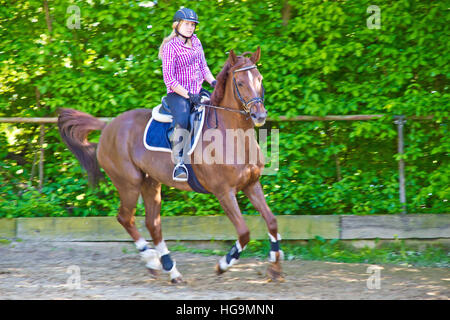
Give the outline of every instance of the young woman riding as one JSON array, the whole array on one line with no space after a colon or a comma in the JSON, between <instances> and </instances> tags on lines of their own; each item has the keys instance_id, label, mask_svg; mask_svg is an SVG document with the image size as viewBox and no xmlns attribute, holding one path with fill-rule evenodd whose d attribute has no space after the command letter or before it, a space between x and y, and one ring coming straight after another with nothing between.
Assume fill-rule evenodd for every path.
<instances>
[{"instance_id":1,"label":"young woman riding","mask_svg":"<svg viewBox=\"0 0 450 320\"><path fill-rule=\"evenodd\" d=\"M186 136L180 133L182 129L187 130L188 128L191 105L200 103L201 99L200 93L204 79L214 88L216 81L207 65L202 45L195 33L196 26L199 22L197 14L193 10L184 8L177 11L173 17L172 32L169 36L164 39L160 47L159 53L159 57L162 61L162 65L164 82L167 88L167 101L175 123L174 137L183 137L184 145L188 140ZM173 179L177 181L187 181L188 172L183 160L183 149L176 155L174 149L173 160L175 160L175 166L173 172Z\"/></svg>"}]
</instances>

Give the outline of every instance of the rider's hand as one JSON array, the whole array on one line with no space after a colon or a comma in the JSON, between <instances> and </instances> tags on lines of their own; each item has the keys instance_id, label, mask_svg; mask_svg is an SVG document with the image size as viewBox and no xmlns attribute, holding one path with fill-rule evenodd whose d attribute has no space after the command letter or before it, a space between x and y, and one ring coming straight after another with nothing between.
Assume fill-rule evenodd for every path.
<instances>
[{"instance_id":1,"label":"rider's hand","mask_svg":"<svg viewBox=\"0 0 450 320\"><path fill-rule=\"evenodd\" d=\"M212 81L210 85L211 85L211 87L215 88L215 87L217 83L217 81L215 80L213 81Z\"/></svg>"},{"instance_id":2,"label":"rider's hand","mask_svg":"<svg viewBox=\"0 0 450 320\"><path fill-rule=\"evenodd\" d=\"M201 104L201 96L198 94L196 94L188 93L190 102L195 105Z\"/></svg>"}]
</instances>

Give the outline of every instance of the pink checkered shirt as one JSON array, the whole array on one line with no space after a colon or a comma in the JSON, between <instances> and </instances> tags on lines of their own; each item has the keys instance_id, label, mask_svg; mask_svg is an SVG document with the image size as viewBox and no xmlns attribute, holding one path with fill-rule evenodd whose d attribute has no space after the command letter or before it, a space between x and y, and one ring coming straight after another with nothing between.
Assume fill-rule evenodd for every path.
<instances>
[{"instance_id":1,"label":"pink checkered shirt","mask_svg":"<svg viewBox=\"0 0 450 320\"><path fill-rule=\"evenodd\" d=\"M175 92L170 88L180 85L191 93L198 94L202 88L202 84L208 74L212 74L207 65L202 45L200 41L194 33L191 39L193 48L186 47L183 41L176 37L171 40L164 46L162 60L162 65L164 81L167 88L167 93Z\"/></svg>"}]
</instances>

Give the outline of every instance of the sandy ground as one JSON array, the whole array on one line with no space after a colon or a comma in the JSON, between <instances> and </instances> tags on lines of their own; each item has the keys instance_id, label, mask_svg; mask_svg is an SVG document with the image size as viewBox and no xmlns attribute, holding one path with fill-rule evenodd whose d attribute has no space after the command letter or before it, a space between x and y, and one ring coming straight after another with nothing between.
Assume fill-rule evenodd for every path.
<instances>
[{"instance_id":1,"label":"sandy ground","mask_svg":"<svg viewBox=\"0 0 450 320\"><path fill-rule=\"evenodd\" d=\"M184 275L185 283L181 285L171 285L165 273L154 279L146 269L132 243L40 242L23 241L0 245L0 299L162 299L167 300L226 299L289 299L450 299L450 268L419 268L388 265L379 266L379 289L375 280L376 273L370 265L291 260L283 262L285 282L279 283L268 282L265 275L268 262L256 259L243 258L228 272L218 277L214 272L214 267L220 257L188 253L172 252L172 257L176 260L179 271Z\"/></svg>"}]
</instances>

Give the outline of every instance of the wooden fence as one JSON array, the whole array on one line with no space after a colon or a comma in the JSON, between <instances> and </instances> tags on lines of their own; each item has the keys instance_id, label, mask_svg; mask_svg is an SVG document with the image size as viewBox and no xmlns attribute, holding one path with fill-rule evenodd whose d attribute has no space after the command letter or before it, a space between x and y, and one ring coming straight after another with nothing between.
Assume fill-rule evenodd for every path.
<instances>
[{"instance_id":1,"label":"wooden fence","mask_svg":"<svg viewBox=\"0 0 450 320\"><path fill-rule=\"evenodd\" d=\"M306 240L318 237L325 239L356 240L381 239L450 239L450 214L412 214L410 215L380 215L366 216L344 215L313 215L291 216L281 215L277 216L278 230L284 240ZM0 238L19 238L25 240L54 241L132 241L115 217L46 217L44 218L30 218L0 219ZM178 217L161 217L165 240L195 241L228 240L236 240L236 231L232 224L226 216L178 216ZM268 233L266 223L260 216L243 216L250 231L251 240L268 240ZM136 218L136 224L142 235L148 237L144 217L140 216Z\"/></svg>"},{"instance_id":2,"label":"wooden fence","mask_svg":"<svg viewBox=\"0 0 450 320\"><path fill-rule=\"evenodd\" d=\"M42 190L44 179L44 173L45 151L44 147L45 141L45 124L57 124L57 117L26 118L18 117L0 117L0 123L32 123L40 125L40 133L39 144L40 148L39 155L39 190ZM350 121L361 121L376 120L384 117L387 115L378 114L380 115L339 115L317 116L298 116L292 117L280 116L276 118L268 118L267 121ZM398 130L398 155L404 155L404 145L403 128L406 120L432 120L435 116L413 116L407 117L399 115L401 116L394 116L393 118ZM398 163L399 171L399 192L400 198L399 200L402 205L402 213L406 213L406 197L404 163L403 157L399 157ZM108 122L115 118L100 117L99 119Z\"/></svg>"}]
</instances>

